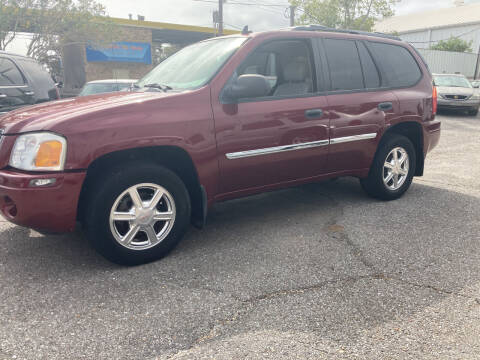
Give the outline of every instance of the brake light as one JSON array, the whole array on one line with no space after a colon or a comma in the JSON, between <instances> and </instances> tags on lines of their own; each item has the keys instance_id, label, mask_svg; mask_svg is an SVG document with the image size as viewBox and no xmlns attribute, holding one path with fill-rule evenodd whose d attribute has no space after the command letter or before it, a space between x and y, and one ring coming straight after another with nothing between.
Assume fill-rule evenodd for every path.
<instances>
[{"instance_id":1,"label":"brake light","mask_svg":"<svg viewBox=\"0 0 480 360\"><path fill-rule=\"evenodd\" d=\"M435 85L433 85L432 105L432 111L433 115L436 115L437 111L438 101L438 94L437 89Z\"/></svg>"}]
</instances>

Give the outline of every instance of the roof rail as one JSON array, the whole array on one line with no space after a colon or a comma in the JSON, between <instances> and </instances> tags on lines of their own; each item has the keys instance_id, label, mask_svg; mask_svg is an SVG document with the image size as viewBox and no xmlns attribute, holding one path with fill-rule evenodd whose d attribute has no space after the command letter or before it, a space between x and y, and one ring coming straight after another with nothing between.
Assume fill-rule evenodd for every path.
<instances>
[{"instance_id":1,"label":"roof rail","mask_svg":"<svg viewBox=\"0 0 480 360\"><path fill-rule=\"evenodd\" d=\"M356 30L342 29L337 29L328 27L321 25L315 25L303 25L290 28L291 30L296 31L320 31L329 32L344 33L360 35L377 37L384 38L401 41L401 40L398 36L377 32L369 32Z\"/></svg>"}]
</instances>

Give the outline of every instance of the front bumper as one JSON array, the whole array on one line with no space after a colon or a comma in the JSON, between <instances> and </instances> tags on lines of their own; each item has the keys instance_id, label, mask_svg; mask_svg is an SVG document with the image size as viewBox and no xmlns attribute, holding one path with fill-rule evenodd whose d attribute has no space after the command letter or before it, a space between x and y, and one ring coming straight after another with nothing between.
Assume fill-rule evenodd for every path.
<instances>
[{"instance_id":1,"label":"front bumper","mask_svg":"<svg viewBox=\"0 0 480 360\"><path fill-rule=\"evenodd\" d=\"M480 100L456 100L444 99L440 97L438 99L438 107L440 108L461 109L475 109L480 107Z\"/></svg>"},{"instance_id":2,"label":"front bumper","mask_svg":"<svg viewBox=\"0 0 480 360\"><path fill-rule=\"evenodd\" d=\"M78 202L82 186L86 173L82 172L38 174L32 173L26 173L8 170L0 170L0 212L7 220L18 225L30 228L52 232L68 232L75 230ZM51 186L35 187L30 186L31 180L38 179L54 179L55 183Z\"/></svg>"}]
</instances>

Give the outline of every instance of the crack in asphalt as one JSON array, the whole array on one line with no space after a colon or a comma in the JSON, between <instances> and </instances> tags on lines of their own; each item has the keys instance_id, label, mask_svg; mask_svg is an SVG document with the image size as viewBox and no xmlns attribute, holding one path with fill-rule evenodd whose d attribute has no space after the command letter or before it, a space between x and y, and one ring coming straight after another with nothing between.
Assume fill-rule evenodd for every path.
<instances>
[{"instance_id":1,"label":"crack in asphalt","mask_svg":"<svg viewBox=\"0 0 480 360\"><path fill-rule=\"evenodd\" d=\"M318 291L329 285L332 285L359 281L365 279L376 279L384 281L396 281L413 287L427 289L440 294L454 295L470 300L474 300L476 304L480 305L480 299L466 295L450 290L444 289L427 284L420 284L401 279L377 269L373 263L368 260L364 252L349 236L344 226L340 225L340 220L344 215L344 206L331 195L323 193L318 193L322 196L328 199L333 205L333 211L324 228L326 235L332 239L345 243L352 253L364 266L373 272L367 275L346 277L325 281L314 285L296 288L284 289L262 294L246 299L240 299L232 294L227 292L202 287L202 289L226 295L240 302L238 310L233 313L233 315L225 319L216 320L207 334L198 338L186 349L177 352L166 358L170 359L174 358L177 354L187 352L199 345L209 341L218 336L222 328L238 321L240 317L251 311L256 305L262 301L274 298L300 294L313 291Z\"/></svg>"}]
</instances>

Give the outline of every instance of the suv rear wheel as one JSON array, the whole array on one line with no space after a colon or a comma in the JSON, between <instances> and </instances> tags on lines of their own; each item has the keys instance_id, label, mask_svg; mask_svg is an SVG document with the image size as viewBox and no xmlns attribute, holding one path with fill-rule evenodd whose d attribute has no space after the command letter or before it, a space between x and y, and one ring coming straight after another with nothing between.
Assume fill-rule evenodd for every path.
<instances>
[{"instance_id":1,"label":"suv rear wheel","mask_svg":"<svg viewBox=\"0 0 480 360\"><path fill-rule=\"evenodd\" d=\"M168 254L182 238L189 224L191 208L188 192L184 184L176 174L165 168L159 166L147 164L132 164L115 170L104 178L98 189L92 189L86 222L87 235L94 248L106 258L116 263L124 265L135 265L149 262L159 259Z\"/></svg>"},{"instance_id":2,"label":"suv rear wheel","mask_svg":"<svg viewBox=\"0 0 480 360\"><path fill-rule=\"evenodd\" d=\"M383 139L372 164L368 178L360 180L362 187L370 196L384 200L394 200L400 198L408 189L412 182L416 166L416 155L414 147L411 141L403 135L392 134L394 135L387 135L387 138Z\"/></svg>"},{"instance_id":3,"label":"suv rear wheel","mask_svg":"<svg viewBox=\"0 0 480 360\"><path fill-rule=\"evenodd\" d=\"M468 114L472 116L474 116L478 115L479 111L479 110L477 107L476 109L472 109L468 111Z\"/></svg>"}]
</instances>

